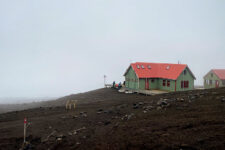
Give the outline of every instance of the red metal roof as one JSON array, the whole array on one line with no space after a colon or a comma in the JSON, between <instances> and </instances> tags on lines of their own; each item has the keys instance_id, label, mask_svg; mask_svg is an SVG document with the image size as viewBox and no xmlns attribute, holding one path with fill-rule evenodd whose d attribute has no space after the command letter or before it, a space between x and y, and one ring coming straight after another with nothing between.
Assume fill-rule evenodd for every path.
<instances>
[{"instance_id":1,"label":"red metal roof","mask_svg":"<svg viewBox=\"0 0 225 150\"><path fill-rule=\"evenodd\" d=\"M225 80L225 69L212 69L212 70L221 80Z\"/></svg>"},{"instance_id":2,"label":"red metal roof","mask_svg":"<svg viewBox=\"0 0 225 150\"><path fill-rule=\"evenodd\" d=\"M187 66L186 64L177 64L159 63L151 63L141 62L137 62L135 63L131 63L131 66L136 73L136 74L138 77L139 78L160 78L176 80L182 72ZM191 73L193 76L195 78L193 74ZM189 67L188 69L190 70ZM139 69L138 67L139 65Z\"/></svg>"}]
</instances>

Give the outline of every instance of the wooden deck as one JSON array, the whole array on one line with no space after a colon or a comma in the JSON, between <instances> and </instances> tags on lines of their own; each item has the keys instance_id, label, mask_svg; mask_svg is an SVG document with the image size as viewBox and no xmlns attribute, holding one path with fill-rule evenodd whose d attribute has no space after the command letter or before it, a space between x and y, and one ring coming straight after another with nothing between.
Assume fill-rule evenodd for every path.
<instances>
[{"instance_id":1,"label":"wooden deck","mask_svg":"<svg viewBox=\"0 0 225 150\"><path fill-rule=\"evenodd\" d=\"M160 94L169 93L167 91L155 90L139 90L138 93L149 95L155 95Z\"/></svg>"},{"instance_id":2,"label":"wooden deck","mask_svg":"<svg viewBox=\"0 0 225 150\"><path fill-rule=\"evenodd\" d=\"M167 91L157 90L139 90L127 89L127 88L124 90L122 91L128 91L134 93L139 93L149 95L154 95L168 93Z\"/></svg>"}]
</instances>

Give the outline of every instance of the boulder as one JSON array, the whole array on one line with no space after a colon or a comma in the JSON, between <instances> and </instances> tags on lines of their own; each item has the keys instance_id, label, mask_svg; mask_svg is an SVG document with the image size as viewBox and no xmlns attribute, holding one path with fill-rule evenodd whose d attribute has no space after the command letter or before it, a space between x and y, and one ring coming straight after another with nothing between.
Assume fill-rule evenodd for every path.
<instances>
[{"instance_id":1,"label":"boulder","mask_svg":"<svg viewBox=\"0 0 225 150\"><path fill-rule=\"evenodd\" d=\"M161 100L157 102L157 105L161 106L164 105L164 106L168 104L168 102L164 100Z\"/></svg>"},{"instance_id":2,"label":"boulder","mask_svg":"<svg viewBox=\"0 0 225 150\"><path fill-rule=\"evenodd\" d=\"M154 108L153 106L149 105L148 106L144 106L143 109L146 110L150 110Z\"/></svg>"},{"instance_id":3,"label":"boulder","mask_svg":"<svg viewBox=\"0 0 225 150\"><path fill-rule=\"evenodd\" d=\"M105 125L111 124L111 121L105 121L104 124Z\"/></svg>"},{"instance_id":4,"label":"boulder","mask_svg":"<svg viewBox=\"0 0 225 150\"><path fill-rule=\"evenodd\" d=\"M134 115L134 113L129 114L131 115L127 115L127 114L120 119L124 120L128 120L131 119Z\"/></svg>"},{"instance_id":5,"label":"boulder","mask_svg":"<svg viewBox=\"0 0 225 150\"><path fill-rule=\"evenodd\" d=\"M139 104L134 103L133 105L133 109L135 109L139 108Z\"/></svg>"},{"instance_id":6,"label":"boulder","mask_svg":"<svg viewBox=\"0 0 225 150\"><path fill-rule=\"evenodd\" d=\"M147 113L146 109L145 111L144 109L143 113Z\"/></svg>"},{"instance_id":7,"label":"boulder","mask_svg":"<svg viewBox=\"0 0 225 150\"><path fill-rule=\"evenodd\" d=\"M137 103L140 105L141 105L145 104L142 102Z\"/></svg>"},{"instance_id":8,"label":"boulder","mask_svg":"<svg viewBox=\"0 0 225 150\"><path fill-rule=\"evenodd\" d=\"M222 98L221 101L224 102L225 102L225 98Z\"/></svg>"},{"instance_id":9,"label":"boulder","mask_svg":"<svg viewBox=\"0 0 225 150\"><path fill-rule=\"evenodd\" d=\"M159 106L155 109L160 110L163 108Z\"/></svg>"}]
</instances>

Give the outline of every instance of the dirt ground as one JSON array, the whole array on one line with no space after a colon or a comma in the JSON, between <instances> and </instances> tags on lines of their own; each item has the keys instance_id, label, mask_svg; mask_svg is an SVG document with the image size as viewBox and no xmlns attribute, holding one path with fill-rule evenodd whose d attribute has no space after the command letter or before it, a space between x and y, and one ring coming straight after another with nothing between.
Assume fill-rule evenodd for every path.
<instances>
[{"instance_id":1,"label":"dirt ground","mask_svg":"<svg viewBox=\"0 0 225 150\"><path fill-rule=\"evenodd\" d=\"M57 100L44 103L40 107L31 109L0 114L0 150L16 150L20 149L23 142L23 120L26 116L29 124L27 140L30 144L28 149L41 150L72 150L76 149L81 150L85 149L108 150L120 150L127 149L131 150L158 149L181 149L185 150L204 149L225 149L225 88L218 88L220 89L200 90L170 93L160 95L150 96L135 94L126 94L117 92L115 89L101 89L85 93L64 97ZM65 111L65 102L70 99L75 99L79 101L75 110Z\"/></svg>"}]
</instances>

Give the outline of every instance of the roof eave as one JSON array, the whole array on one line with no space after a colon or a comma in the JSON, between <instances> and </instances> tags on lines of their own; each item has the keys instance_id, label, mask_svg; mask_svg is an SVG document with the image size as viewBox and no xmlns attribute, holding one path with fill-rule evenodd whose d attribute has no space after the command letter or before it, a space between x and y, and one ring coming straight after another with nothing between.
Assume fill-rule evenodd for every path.
<instances>
[{"instance_id":1,"label":"roof eave","mask_svg":"<svg viewBox=\"0 0 225 150\"><path fill-rule=\"evenodd\" d=\"M127 76L126 75L130 68L132 68L135 73L137 77L138 78L139 78L137 73L135 71L131 63L130 65L127 69L123 76Z\"/></svg>"}]
</instances>

